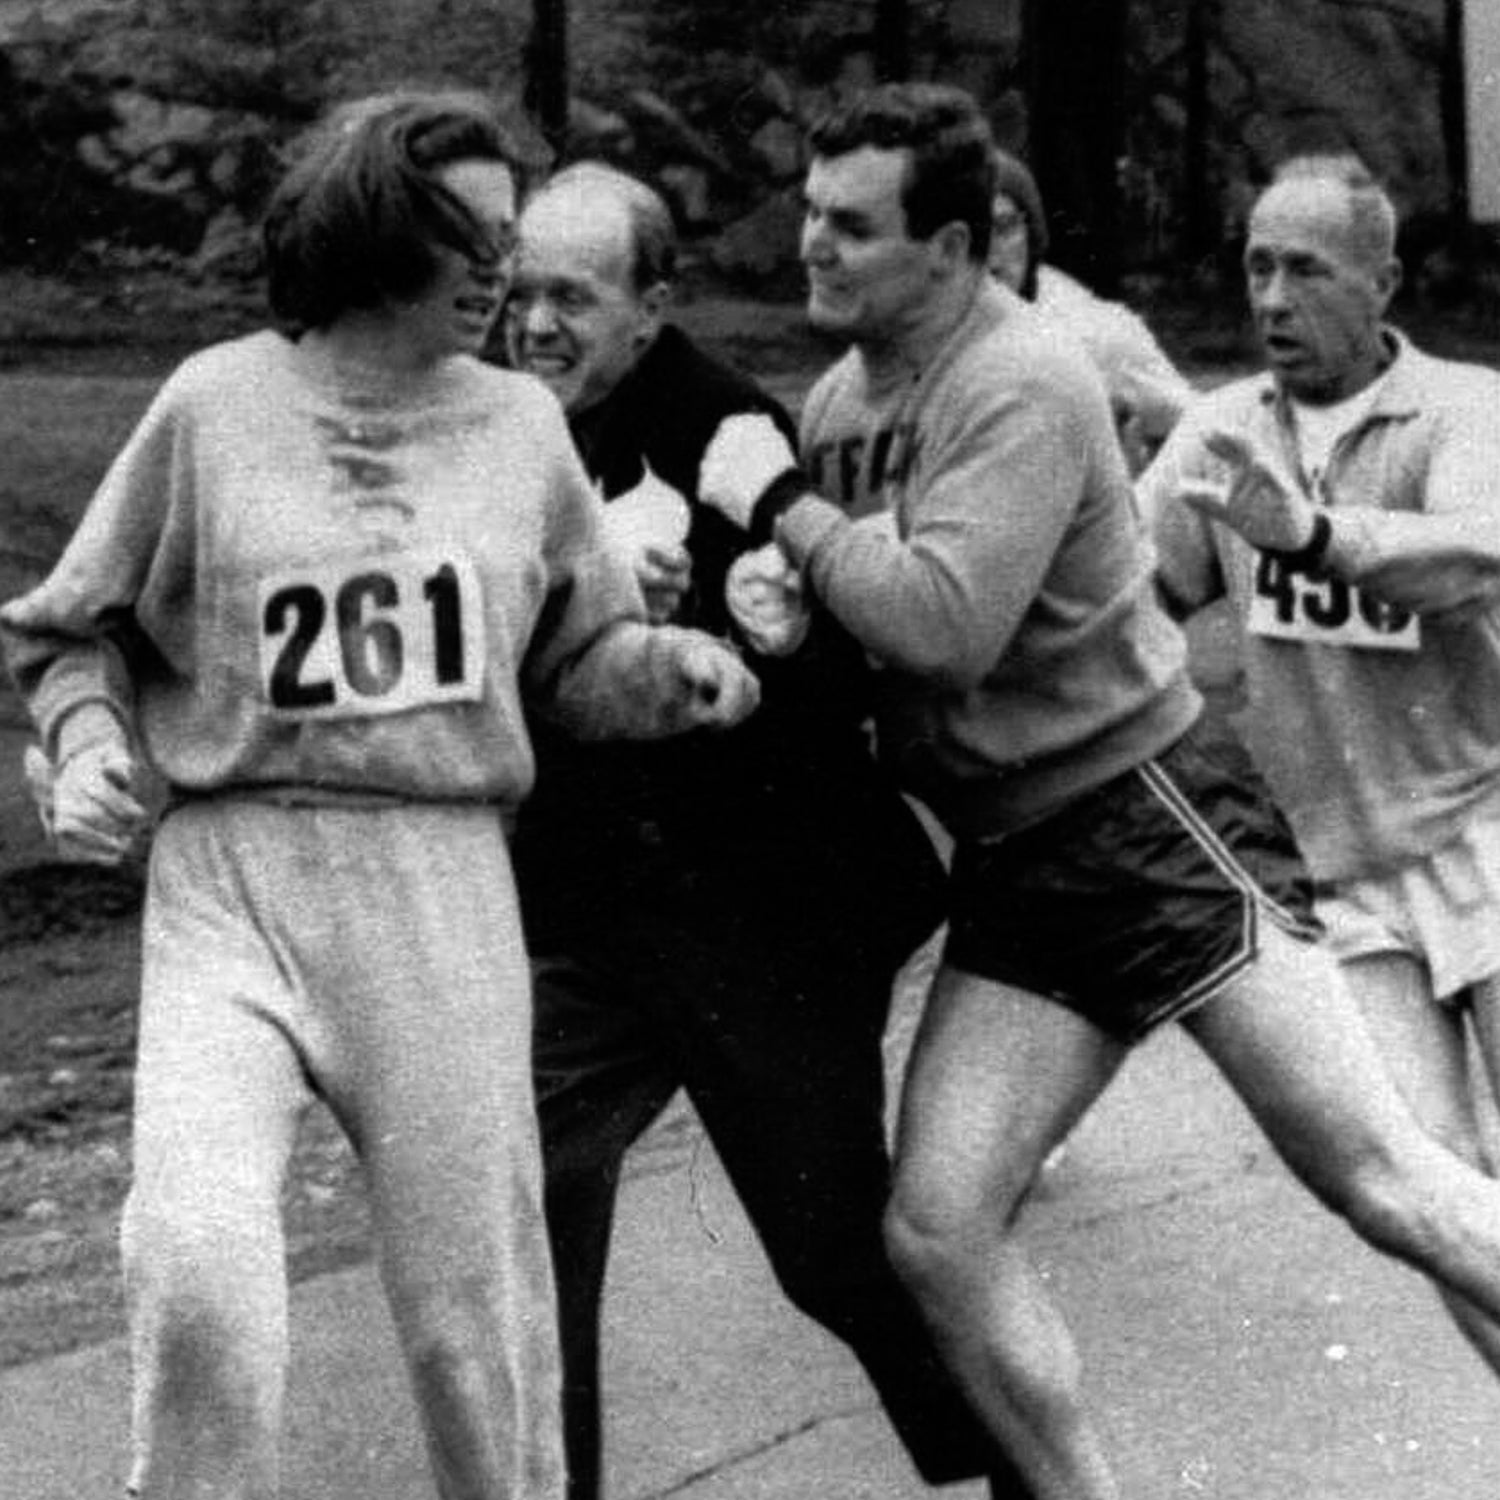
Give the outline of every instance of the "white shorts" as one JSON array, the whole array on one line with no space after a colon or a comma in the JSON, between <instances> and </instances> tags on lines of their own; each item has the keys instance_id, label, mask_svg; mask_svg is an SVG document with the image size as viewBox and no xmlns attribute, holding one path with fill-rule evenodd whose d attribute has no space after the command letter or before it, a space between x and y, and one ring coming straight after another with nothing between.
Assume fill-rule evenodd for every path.
<instances>
[{"instance_id":1,"label":"white shorts","mask_svg":"<svg viewBox=\"0 0 1500 1500\"><path fill-rule=\"evenodd\" d=\"M1469 819L1460 835L1425 858L1389 874L1339 883L1333 895L1320 895L1315 908L1326 927L1329 945L1342 962L1392 952L1412 955L1429 970L1434 998L1443 1001L1460 1000L1466 987L1500 973L1500 798L1492 798Z\"/></svg>"}]
</instances>

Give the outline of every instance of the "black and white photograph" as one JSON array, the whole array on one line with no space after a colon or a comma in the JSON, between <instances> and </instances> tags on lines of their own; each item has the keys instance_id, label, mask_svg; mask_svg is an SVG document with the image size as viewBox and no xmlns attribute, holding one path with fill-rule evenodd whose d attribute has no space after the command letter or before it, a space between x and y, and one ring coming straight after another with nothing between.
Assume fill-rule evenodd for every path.
<instances>
[{"instance_id":1,"label":"black and white photograph","mask_svg":"<svg viewBox=\"0 0 1500 1500\"><path fill-rule=\"evenodd\" d=\"M0 1498L46 1500L1451 1500L1500 1493L1500 4L1479 0L0 0Z\"/></svg>"}]
</instances>

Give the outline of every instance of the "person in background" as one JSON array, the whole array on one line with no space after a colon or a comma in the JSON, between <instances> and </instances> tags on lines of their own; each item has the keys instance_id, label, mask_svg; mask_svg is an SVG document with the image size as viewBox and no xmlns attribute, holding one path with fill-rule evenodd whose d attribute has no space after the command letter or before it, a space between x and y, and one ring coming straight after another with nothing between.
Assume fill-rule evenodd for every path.
<instances>
[{"instance_id":1,"label":"person in background","mask_svg":"<svg viewBox=\"0 0 1500 1500\"><path fill-rule=\"evenodd\" d=\"M807 597L826 608L877 659L879 750L955 836L948 939L914 1046L903 1094L887 1243L965 1391L1043 1500L1117 1500L1120 1488L1083 1394L1081 1361L1052 1290L1034 1265L1019 1222L1045 1157L1153 1029L1175 1020L1208 1055L1303 1182L1370 1244L1420 1269L1494 1318L1500 1313L1500 1188L1425 1133L1396 1091L1311 913L1311 884L1287 826L1258 783L1227 770L1194 737L1202 700L1187 677L1185 642L1156 596L1153 559L1100 382L1080 348L987 273L995 178L989 132L977 104L959 89L889 84L844 102L812 127L802 242L812 322L851 346L811 390L801 417L801 463L775 426L753 415L727 422L703 458L701 498L785 557Z\"/></svg>"},{"instance_id":2,"label":"person in background","mask_svg":"<svg viewBox=\"0 0 1500 1500\"><path fill-rule=\"evenodd\" d=\"M1472 1036L1491 1085L1500 1084L1500 390L1496 371L1426 356L1385 320L1400 279L1394 207L1377 180L1353 157L1300 157L1283 165L1251 214L1244 264L1248 297L1267 368L1207 396L1138 482L1138 495L1156 537L1160 587L1182 615L1227 596L1235 618L1246 704L1236 726L1292 823L1320 890L1317 911L1400 1090L1428 1131L1471 1162L1485 1162L1478 1117L1486 1081L1471 1076L1467 1044ZM1448 1306L1478 1352L1500 1373L1500 1330L1486 1311L1448 1291Z\"/></svg>"},{"instance_id":3,"label":"person in background","mask_svg":"<svg viewBox=\"0 0 1500 1500\"><path fill-rule=\"evenodd\" d=\"M942 873L920 823L871 759L863 723L868 711L863 654L826 614L757 610L756 598L785 574L762 578L738 528L697 502L696 477L705 451L727 418L757 412L787 438L794 431L781 407L745 377L700 349L669 317L677 243L669 208L648 185L600 163L577 163L547 181L525 206L504 334L511 364L544 378L561 400L586 467L605 499L606 532L641 580L656 620L703 627L741 650L764 686L760 711L734 731L652 745L580 744L538 728L538 787L521 812L514 850L536 983L535 1051L549 1222L558 1280L572 1500L593 1500L602 1487L599 1321L613 1214L626 1152L682 1088L692 1101L790 1300L855 1351L919 1470L934 1483L992 1474L997 1495L1023 1500L1026 1492L957 1393L883 1250L881 1223L891 1179L885 1137L882 1038L898 968L940 921ZM743 607L736 624L725 590Z\"/></svg>"},{"instance_id":4,"label":"person in background","mask_svg":"<svg viewBox=\"0 0 1500 1500\"><path fill-rule=\"evenodd\" d=\"M471 1500L559 1500L565 1491L556 1334L530 1070L530 982L503 821L530 789L533 754L521 706L583 734L654 734L732 724L754 709L756 682L734 653L698 632L647 626L636 582L604 543L600 513L554 398L539 384L476 359L502 303L513 243L519 158L486 104L465 94L394 93L344 107L317 132L272 197L265 230L271 305L284 325L203 349L170 375L109 471L53 572L0 612L7 663L37 722L48 763L45 812L61 852L115 861L143 831L135 769L148 762L171 790L150 847L133 1126L133 1175L122 1228L134 1385L129 1493L143 1500L274 1500L287 1350L287 1289L279 1202L299 1115L320 1097L346 1130L366 1173L382 1278L421 1414L439 1494Z\"/></svg>"},{"instance_id":5,"label":"person in background","mask_svg":"<svg viewBox=\"0 0 1500 1500\"><path fill-rule=\"evenodd\" d=\"M1122 303L1099 297L1074 278L1044 260L1050 241L1042 199L1031 171L1012 154L995 149L996 183L989 268L998 280L1031 303L1051 322L1081 342L1102 376L1114 411L1117 429L1133 473L1141 470L1195 396L1194 388L1178 370L1139 315Z\"/></svg>"}]
</instances>

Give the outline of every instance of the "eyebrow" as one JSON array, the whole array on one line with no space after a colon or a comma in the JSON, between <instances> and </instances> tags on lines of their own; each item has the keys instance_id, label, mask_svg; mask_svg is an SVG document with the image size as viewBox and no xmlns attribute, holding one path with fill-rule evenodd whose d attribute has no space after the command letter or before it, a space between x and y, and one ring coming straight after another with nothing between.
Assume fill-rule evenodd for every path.
<instances>
[{"instance_id":1,"label":"eyebrow","mask_svg":"<svg viewBox=\"0 0 1500 1500\"><path fill-rule=\"evenodd\" d=\"M816 205L804 195L804 211L816 209L824 218L837 228L848 230L867 230L873 226L875 220L868 210L837 205L828 206Z\"/></svg>"}]
</instances>

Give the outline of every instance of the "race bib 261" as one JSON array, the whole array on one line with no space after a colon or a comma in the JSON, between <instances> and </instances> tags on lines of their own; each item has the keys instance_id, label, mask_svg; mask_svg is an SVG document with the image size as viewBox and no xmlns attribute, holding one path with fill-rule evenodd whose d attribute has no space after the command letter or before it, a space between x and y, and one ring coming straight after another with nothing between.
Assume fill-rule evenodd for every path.
<instances>
[{"instance_id":1,"label":"race bib 261","mask_svg":"<svg viewBox=\"0 0 1500 1500\"><path fill-rule=\"evenodd\" d=\"M1262 637L1352 648L1412 652L1421 649L1420 620L1412 612L1376 599L1344 580L1322 571L1311 573L1289 566L1284 559L1272 553L1262 553L1258 562L1254 595L1246 624L1251 633Z\"/></svg>"},{"instance_id":2,"label":"race bib 261","mask_svg":"<svg viewBox=\"0 0 1500 1500\"><path fill-rule=\"evenodd\" d=\"M263 579L258 592L260 686L263 699L275 716L294 718L347 718L389 714L451 702L476 701L481 694L484 663L482 598L477 574L469 558L436 551L399 553L354 561L324 561Z\"/></svg>"}]
</instances>

